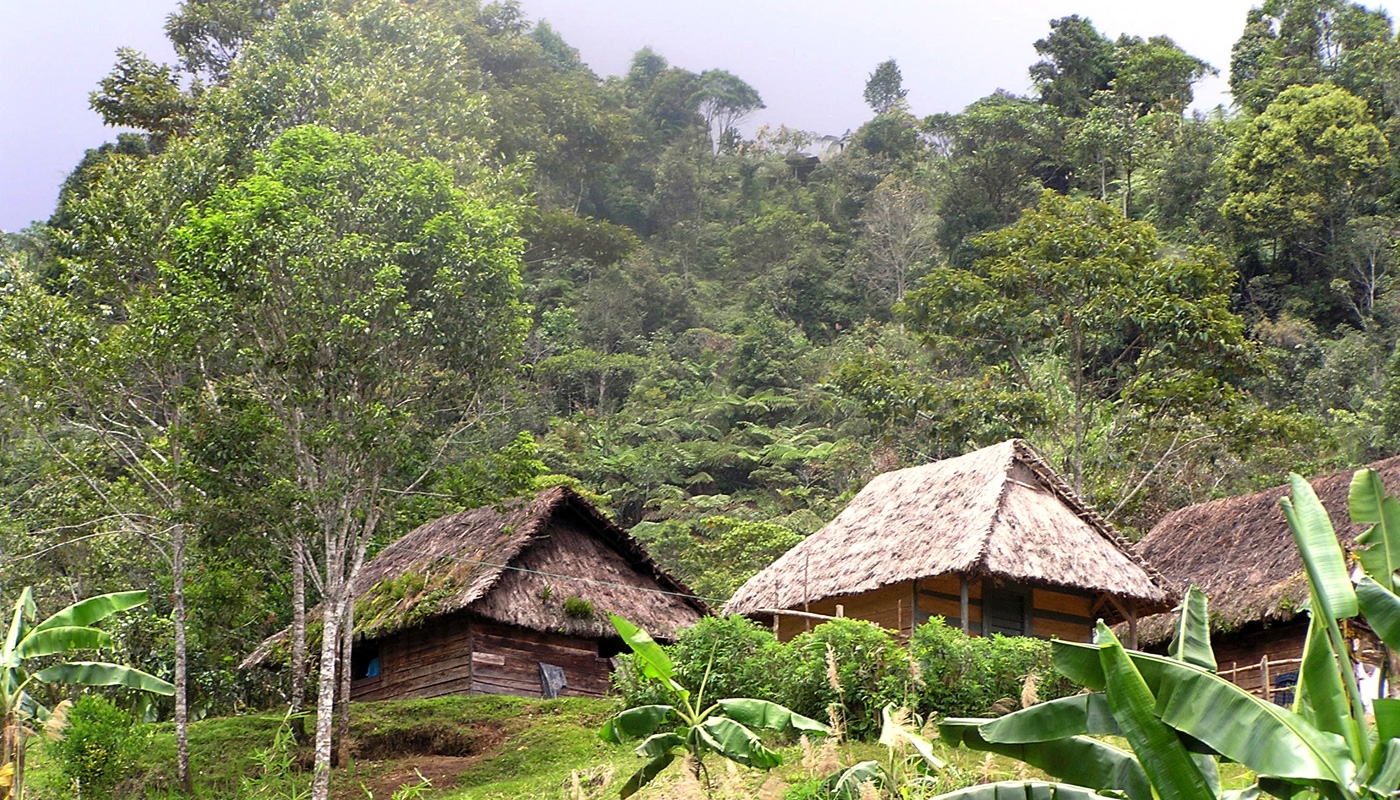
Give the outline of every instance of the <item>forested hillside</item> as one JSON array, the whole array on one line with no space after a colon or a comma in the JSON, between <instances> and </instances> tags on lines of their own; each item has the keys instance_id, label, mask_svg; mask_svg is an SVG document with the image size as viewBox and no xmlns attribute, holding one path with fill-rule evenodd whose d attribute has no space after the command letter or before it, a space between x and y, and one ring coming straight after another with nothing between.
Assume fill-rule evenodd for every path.
<instances>
[{"instance_id":1,"label":"forested hillside","mask_svg":"<svg viewBox=\"0 0 1400 800\"><path fill-rule=\"evenodd\" d=\"M346 605L346 581L373 552L427 519L565 482L587 493L701 595L717 599L830 518L871 475L1024 436L1114 523L1140 534L1171 508L1276 482L1280 474L1393 456L1399 431L1400 176L1390 140L1400 135L1400 42L1387 15L1337 0L1269 0L1244 21L1230 64L1209 65L1151 30L1110 40L1079 15L1047 21L1028 97L998 91L955 113L914 117L895 61L870 66L867 122L848 136L743 125L764 99L722 64L696 74L645 48L622 77L601 78L526 4L456 0L187 0L167 27L181 60L168 66L127 50L92 95L92 108L124 132L74 166L50 220L4 238L0 262L0 565L0 598L34 584L42 606L113 589L150 588L153 604L117 634L122 657L166 677L187 647L193 717L268 702L293 690L234 668L247 651L309 604ZM1234 107L1190 113L1194 83L1227 65Z\"/></svg>"}]
</instances>

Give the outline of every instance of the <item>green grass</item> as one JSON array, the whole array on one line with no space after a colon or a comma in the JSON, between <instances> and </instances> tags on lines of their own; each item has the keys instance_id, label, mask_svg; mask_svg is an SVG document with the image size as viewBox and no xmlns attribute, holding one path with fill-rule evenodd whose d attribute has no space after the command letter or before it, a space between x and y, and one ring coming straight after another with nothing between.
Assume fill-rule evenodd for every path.
<instances>
[{"instance_id":1,"label":"green grass","mask_svg":"<svg viewBox=\"0 0 1400 800\"><path fill-rule=\"evenodd\" d=\"M389 800L395 786L413 779L414 767L446 764L456 781L437 780L424 797L439 800L522 800L571 797L571 776L575 775L587 798L616 797L617 789L642 763L628 747L608 745L596 733L606 718L621 708L616 701L580 699L544 700L513 697L480 696L358 704L353 707L352 738L357 755L349 768L335 772L336 800L381 800ZM288 800L309 783L310 746L305 744L287 756L300 767L289 774L249 785L260 773L258 752L268 750L284 720L280 715L248 715L195 722L190 728L191 762L196 775L194 796L204 800ZM744 768L731 773L718 757L707 760L717 797L756 797L761 786L772 777L769 793L784 786L796 797L824 770L804 766L804 752L796 743L776 741L785 763L770 774ZM152 742L137 771L118 797L172 800L180 796L174 778L175 747L171 724L152 725ZM980 781L1045 777L1011 760L937 745L938 754L951 764L945 775L945 790ZM56 800L72 795L58 780L41 742L30 749L30 800ZM679 767L673 766L638 797L644 800L688 796ZM836 754L842 767L867 759L885 760L886 749L873 743L842 744ZM1228 789L1246 786L1253 776L1231 764L1222 768L1222 782Z\"/></svg>"}]
</instances>

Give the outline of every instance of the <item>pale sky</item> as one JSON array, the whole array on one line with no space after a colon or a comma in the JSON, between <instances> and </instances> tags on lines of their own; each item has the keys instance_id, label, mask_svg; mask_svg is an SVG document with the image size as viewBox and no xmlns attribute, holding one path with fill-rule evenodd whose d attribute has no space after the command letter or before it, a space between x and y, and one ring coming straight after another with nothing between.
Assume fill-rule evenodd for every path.
<instances>
[{"instance_id":1,"label":"pale sky","mask_svg":"<svg viewBox=\"0 0 1400 800\"><path fill-rule=\"evenodd\" d=\"M957 110L999 88L1022 94L1030 90L1026 69L1037 60L1032 43L1048 33L1048 20L1074 13L1089 17L1106 36L1167 34L1189 52L1213 64L1223 74L1197 87L1197 108L1227 102L1225 77L1231 45L1241 32L1248 9L1259 0L1183 0L1149 3L1130 0L783 0L521 0L527 16L547 19L599 75L622 74L634 52L648 44L677 66L696 71L724 68L753 84L767 105L749 124L784 124L822 134L839 134L859 126L871 116L861 97L866 78L879 62L894 57L902 69L911 110L918 115ZM86 150L116 137L88 107L88 95L111 68L118 46L135 47L160 62L175 58L162 33L164 19L179 3L171 0L0 0L0 230L17 230L50 214L61 182Z\"/></svg>"}]
</instances>

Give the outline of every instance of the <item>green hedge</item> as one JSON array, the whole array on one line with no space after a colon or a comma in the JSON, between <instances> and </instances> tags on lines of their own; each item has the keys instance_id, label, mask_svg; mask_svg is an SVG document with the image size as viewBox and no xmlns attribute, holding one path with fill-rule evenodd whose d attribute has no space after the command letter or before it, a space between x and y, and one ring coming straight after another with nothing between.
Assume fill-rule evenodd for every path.
<instances>
[{"instance_id":1,"label":"green hedge","mask_svg":"<svg viewBox=\"0 0 1400 800\"><path fill-rule=\"evenodd\" d=\"M1026 675L1038 676L1037 696L1042 700L1073 694L1078 689L1052 669L1049 641L1018 637L970 637L938 618L918 627L908 648L901 646L891 632L863 620L841 619L827 622L783 645L768 628L741 617L708 618L680 632L677 642L667 647L683 684L695 690L705 682L705 699L744 696L775 701L807 716L827 721L830 707L836 706L850 735L859 739L879 734L881 708L888 703L912 707L923 716L978 716L987 714L1005 697L1019 703ZM668 702L653 682L639 680L628 655L623 657L613 679L616 688L629 705ZM831 679L829 665L835 665L835 686Z\"/></svg>"},{"instance_id":2,"label":"green hedge","mask_svg":"<svg viewBox=\"0 0 1400 800\"><path fill-rule=\"evenodd\" d=\"M1078 687L1054 670L1049 641L1024 637L1008 637L997 634L987 637L971 637L936 617L915 630L910 646L911 655L920 671L919 710L945 716L979 716L987 714L1001 701L1012 698L1011 708L1018 707L1027 676L1034 674L1037 682L1036 695L1042 701L1076 693Z\"/></svg>"}]
</instances>

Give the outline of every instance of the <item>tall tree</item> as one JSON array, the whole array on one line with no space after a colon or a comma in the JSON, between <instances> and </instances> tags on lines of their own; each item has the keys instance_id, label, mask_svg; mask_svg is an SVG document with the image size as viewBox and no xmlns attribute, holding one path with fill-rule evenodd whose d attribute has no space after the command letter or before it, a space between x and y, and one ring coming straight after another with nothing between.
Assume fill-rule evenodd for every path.
<instances>
[{"instance_id":1,"label":"tall tree","mask_svg":"<svg viewBox=\"0 0 1400 800\"><path fill-rule=\"evenodd\" d=\"M1327 85L1289 87L1257 117L1246 122L1227 163L1230 193L1221 210L1241 241L1255 247L1276 272L1285 272L1299 287L1328 279L1332 251L1350 217L1372 214L1388 178L1390 149L1386 138L1370 119L1365 102L1343 89Z\"/></svg>"},{"instance_id":2,"label":"tall tree","mask_svg":"<svg viewBox=\"0 0 1400 800\"><path fill-rule=\"evenodd\" d=\"M720 152L731 148L738 140L737 124L753 112L765 107L757 91L751 86L730 72L718 69L701 72L693 99L708 127L715 151Z\"/></svg>"},{"instance_id":3,"label":"tall tree","mask_svg":"<svg viewBox=\"0 0 1400 800\"><path fill-rule=\"evenodd\" d=\"M165 273L169 308L189 311L182 319L199 328L199 337L230 347L238 381L267 408L288 447L302 501L320 533L323 620L315 745L314 798L325 800L329 793L333 707L343 669L339 647L353 624L353 586L371 539L387 515L422 486L427 473L480 409L474 399L509 367L524 331L518 274L521 245L514 235L516 208L499 197L458 188L443 165L383 152L368 139L302 126L275 140L248 178L217 192L172 233L174 253Z\"/></svg>"},{"instance_id":4,"label":"tall tree","mask_svg":"<svg viewBox=\"0 0 1400 800\"><path fill-rule=\"evenodd\" d=\"M906 301L907 320L928 346L947 358L969 360L995 368L969 379L962 391L981 392L989 380L1044 397L1063 415L1040 433L1064 464L1071 482L1082 489L1090 473L1107 476L1109 469L1091 469L1099 459L1113 459L1119 483L1112 492L1116 513L1184 452L1218 438L1238 394L1230 384L1251 362L1253 349L1245 338L1243 321L1230 310L1231 273L1225 261L1211 249L1199 249L1182 258L1162 257L1155 230L1098 201L1071 199L1047 191L1016 223L974 241L981 255L970 270L934 268Z\"/></svg>"},{"instance_id":5,"label":"tall tree","mask_svg":"<svg viewBox=\"0 0 1400 800\"><path fill-rule=\"evenodd\" d=\"M1055 108L1064 116L1077 117L1086 114L1091 107L1094 93L1108 89L1115 75L1114 44L1097 30L1089 19L1074 15L1050 21L1051 33L1034 44L1036 52L1045 58L1030 68L1031 79L1040 92L1042 102Z\"/></svg>"},{"instance_id":6,"label":"tall tree","mask_svg":"<svg viewBox=\"0 0 1400 800\"><path fill-rule=\"evenodd\" d=\"M886 113L904 103L907 91L903 86L902 75L895 60L889 59L879 64L867 80L863 95L866 103L877 115Z\"/></svg>"}]
</instances>

